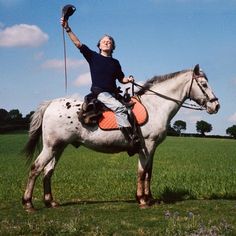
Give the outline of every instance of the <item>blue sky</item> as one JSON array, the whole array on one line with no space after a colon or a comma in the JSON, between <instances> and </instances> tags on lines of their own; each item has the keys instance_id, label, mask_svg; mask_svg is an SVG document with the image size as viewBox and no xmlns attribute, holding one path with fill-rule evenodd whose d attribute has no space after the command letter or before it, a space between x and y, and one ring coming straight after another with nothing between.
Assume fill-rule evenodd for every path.
<instances>
[{"instance_id":1,"label":"blue sky","mask_svg":"<svg viewBox=\"0 0 236 236\"><path fill-rule=\"evenodd\" d=\"M196 132L195 123L199 120L204 120L213 125L213 130L210 134L225 134L225 130L236 123L236 0L113 0L82 0L78 1L42 0L0 0L0 107L7 110L18 109L24 115L35 109L41 102L68 95L78 94L82 97L89 92L90 80L88 66L79 52L66 37L68 80L68 90L66 95L64 86L63 47L62 29L60 25L61 9L65 4L73 4L78 9L70 19L70 25L79 38L91 48L96 50L96 43L101 36L106 33L111 35L115 38L117 47L113 56L119 60L126 75L133 74L138 82L144 81L155 75L160 75L191 68L198 63L208 76L210 85L220 101L221 108L217 115L209 115L204 112L194 111L182 108L172 122L178 119L186 121L187 125L187 132Z\"/></svg>"}]
</instances>

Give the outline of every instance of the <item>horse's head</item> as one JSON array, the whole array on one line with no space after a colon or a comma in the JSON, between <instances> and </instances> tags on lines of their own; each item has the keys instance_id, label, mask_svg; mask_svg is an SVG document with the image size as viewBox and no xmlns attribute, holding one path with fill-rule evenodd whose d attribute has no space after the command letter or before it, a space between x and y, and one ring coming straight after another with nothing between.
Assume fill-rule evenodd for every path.
<instances>
[{"instance_id":1,"label":"horse's head","mask_svg":"<svg viewBox=\"0 0 236 236\"><path fill-rule=\"evenodd\" d=\"M193 100L197 103L205 108L209 114L213 114L218 112L220 105L218 101L218 99L214 94L210 86L209 85L208 80L205 73L201 70L200 69L199 65L196 65L193 70L193 73L190 86L189 91L188 97Z\"/></svg>"}]
</instances>

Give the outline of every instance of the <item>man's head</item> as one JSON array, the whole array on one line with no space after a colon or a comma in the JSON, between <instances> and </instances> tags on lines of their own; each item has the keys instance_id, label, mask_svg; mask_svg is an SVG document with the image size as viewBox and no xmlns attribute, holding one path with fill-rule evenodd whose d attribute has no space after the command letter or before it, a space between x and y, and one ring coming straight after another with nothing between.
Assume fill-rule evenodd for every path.
<instances>
[{"instance_id":1,"label":"man's head","mask_svg":"<svg viewBox=\"0 0 236 236\"><path fill-rule=\"evenodd\" d=\"M115 42L113 38L114 37L112 37L108 35L105 35L98 41L97 46L99 48L100 54L103 50L104 51L110 54L111 56L113 52L113 51L115 48Z\"/></svg>"}]
</instances>

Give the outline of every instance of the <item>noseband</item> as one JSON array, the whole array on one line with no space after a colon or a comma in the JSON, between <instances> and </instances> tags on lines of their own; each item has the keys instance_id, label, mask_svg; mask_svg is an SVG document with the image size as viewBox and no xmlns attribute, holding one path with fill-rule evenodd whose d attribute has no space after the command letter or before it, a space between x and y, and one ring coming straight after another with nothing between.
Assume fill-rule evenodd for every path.
<instances>
[{"instance_id":1,"label":"noseband","mask_svg":"<svg viewBox=\"0 0 236 236\"><path fill-rule=\"evenodd\" d=\"M193 83L194 79L195 80L198 86L202 92L205 97L206 97L208 102L211 102L218 101L218 98L216 97L212 98L211 100L208 95L205 91L200 84L197 79L200 78L205 78L207 80L206 76L203 74L197 75L193 72L192 78L189 90L188 97L191 100L190 94L192 89Z\"/></svg>"}]
</instances>

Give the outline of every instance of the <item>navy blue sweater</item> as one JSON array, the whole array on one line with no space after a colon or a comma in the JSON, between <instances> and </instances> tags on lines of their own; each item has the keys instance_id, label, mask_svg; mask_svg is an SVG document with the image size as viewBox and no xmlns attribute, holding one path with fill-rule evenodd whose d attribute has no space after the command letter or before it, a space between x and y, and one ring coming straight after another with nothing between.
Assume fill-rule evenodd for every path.
<instances>
[{"instance_id":1,"label":"navy blue sweater","mask_svg":"<svg viewBox=\"0 0 236 236\"><path fill-rule=\"evenodd\" d=\"M111 57L106 57L90 49L85 45L84 44L80 47L80 51L83 55L89 64L92 81L92 84L91 91L97 94L101 92L111 92L109 93L115 92L115 91L117 87L116 82L116 78L120 81L124 78L124 74L122 71L119 61Z\"/></svg>"}]
</instances>

